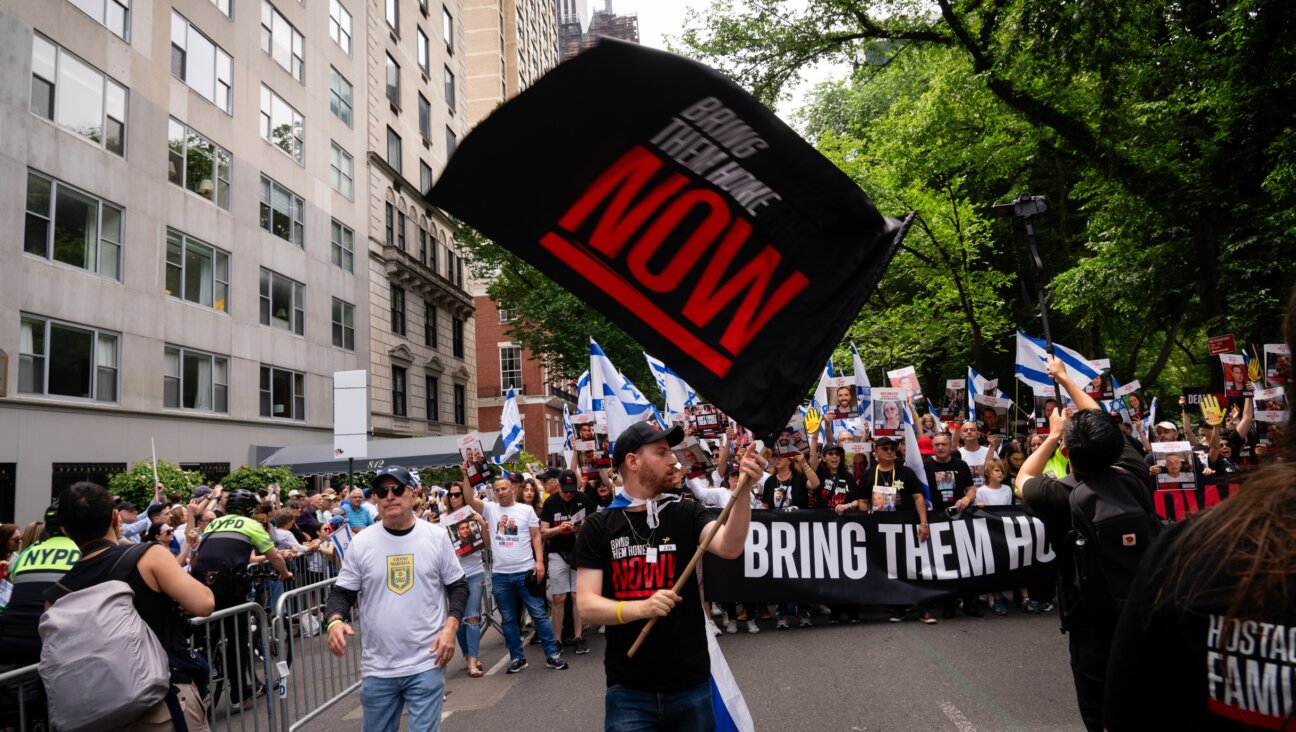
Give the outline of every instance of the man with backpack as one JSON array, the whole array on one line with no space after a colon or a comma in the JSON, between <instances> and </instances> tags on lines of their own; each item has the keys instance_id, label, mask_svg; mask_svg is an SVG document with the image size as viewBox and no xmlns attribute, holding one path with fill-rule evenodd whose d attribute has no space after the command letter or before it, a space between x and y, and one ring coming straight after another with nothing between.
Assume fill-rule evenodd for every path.
<instances>
[{"instance_id":1,"label":"man with backpack","mask_svg":"<svg viewBox=\"0 0 1296 732\"><path fill-rule=\"evenodd\" d=\"M180 611L199 617L213 613L215 602L211 590L188 575L165 547L153 542L126 547L116 543L121 519L106 488L87 482L78 482L63 492L58 501L58 517L64 532L82 554L80 560L45 594L46 612L39 625L43 645L39 670L48 695L52 726L60 730L105 729L130 724L132 729L172 729L193 732L209 729L202 701L207 683L206 663L189 648L187 620Z\"/></svg>"},{"instance_id":2,"label":"man with backpack","mask_svg":"<svg viewBox=\"0 0 1296 732\"><path fill-rule=\"evenodd\" d=\"M1068 634L1072 669L1079 708L1087 730L1102 730L1103 692L1109 651L1121 607L1128 594L1140 560L1155 538L1160 527L1147 488L1148 470L1142 456L1125 440L1119 428L1069 376L1062 362L1051 356L1047 372L1068 393L1078 411L1067 419L1059 409L1050 415L1050 433L1042 446L1026 458L1015 481L1028 513L1041 519L1058 558L1058 596L1063 632ZM1043 474L1045 464L1060 444L1069 462L1070 474L1060 480Z\"/></svg>"}]
</instances>

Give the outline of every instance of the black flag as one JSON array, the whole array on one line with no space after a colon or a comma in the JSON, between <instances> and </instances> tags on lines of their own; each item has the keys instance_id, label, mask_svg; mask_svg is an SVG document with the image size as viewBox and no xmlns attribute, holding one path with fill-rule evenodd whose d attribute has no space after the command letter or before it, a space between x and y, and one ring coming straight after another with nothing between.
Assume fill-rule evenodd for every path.
<instances>
[{"instance_id":1,"label":"black flag","mask_svg":"<svg viewBox=\"0 0 1296 732\"><path fill-rule=\"evenodd\" d=\"M427 198L533 265L611 319L740 424L766 436L782 427L819 375L827 358L877 283L904 235L908 223L882 216L859 187L746 92L714 70L687 59L623 42L603 40L594 48L559 66L483 121L463 142Z\"/></svg>"}]
</instances>

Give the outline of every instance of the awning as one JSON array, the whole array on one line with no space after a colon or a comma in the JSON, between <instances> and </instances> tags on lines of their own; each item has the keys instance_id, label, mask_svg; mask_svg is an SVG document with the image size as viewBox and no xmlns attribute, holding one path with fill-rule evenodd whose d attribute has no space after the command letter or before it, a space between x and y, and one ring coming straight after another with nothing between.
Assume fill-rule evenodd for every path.
<instances>
[{"instance_id":1,"label":"awning","mask_svg":"<svg viewBox=\"0 0 1296 732\"><path fill-rule=\"evenodd\" d=\"M415 468L451 467L462 463L458 442L465 435L447 435L433 437L372 440L367 443L367 458L355 460L354 469L358 472L374 471L393 465ZM348 472L348 459L333 457L333 445L327 444L270 448L257 448L257 454L269 454L258 461L258 466L265 467L288 466L297 475L335 474ZM486 456L498 455L502 447L500 432L479 432Z\"/></svg>"}]
</instances>

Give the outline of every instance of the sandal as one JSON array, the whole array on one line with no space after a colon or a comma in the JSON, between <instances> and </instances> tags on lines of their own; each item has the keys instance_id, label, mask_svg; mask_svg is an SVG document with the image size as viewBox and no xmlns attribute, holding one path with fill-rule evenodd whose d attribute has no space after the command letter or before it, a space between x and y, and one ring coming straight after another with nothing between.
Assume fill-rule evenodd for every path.
<instances>
[{"instance_id":1,"label":"sandal","mask_svg":"<svg viewBox=\"0 0 1296 732\"><path fill-rule=\"evenodd\" d=\"M479 678L485 675L479 663L477 664L470 664L468 671L468 676L474 678Z\"/></svg>"}]
</instances>

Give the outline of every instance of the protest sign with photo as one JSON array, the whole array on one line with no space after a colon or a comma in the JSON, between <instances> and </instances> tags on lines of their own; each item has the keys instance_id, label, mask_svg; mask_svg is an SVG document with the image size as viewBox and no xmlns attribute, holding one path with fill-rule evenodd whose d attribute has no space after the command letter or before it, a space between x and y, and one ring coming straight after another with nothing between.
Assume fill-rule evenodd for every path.
<instances>
[{"instance_id":1,"label":"protest sign with photo","mask_svg":"<svg viewBox=\"0 0 1296 732\"><path fill-rule=\"evenodd\" d=\"M1252 392L1244 357L1238 354L1221 354L1219 358L1222 366L1224 377L1224 388L1226 396L1231 400L1241 397L1250 396Z\"/></svg>"},{"instance_id":2,"label":"protest sign with photo","mask_svg":"<svg viewBox=\"0 0 1296 732\"><path fill-rule=\"evenodd\" d=\"M729 421L714 404L698 404L684 409L689 421L689 426L693 434L703 437L716 437L724 435Z\"/></svg>"},{"instance_id":3,"label":"protest sign with photo","mask_svg":"<svg viewBox=\"0 0 1296 732\"><path fill-rule=\"evenodd\" d=\"M702 446L696 438L690 435L686 437L677 445L672 448L677 460L684 470L686 477L693 478L709 475L715 466L710 454Z\"/></svg>"},{"instance_id":4,"label":"protest sign with photo","mask_svg":"<svg viewBox=\"0 0 1296 732\"><path fill-rule=\"evenodd\" d=\"M822 402L824 406L824 419L841 420L854 418L858 414L856 385L853 376L824 378L821 383L823 388Z\"/></svg>"},{"instance_id":5,"label":"protest sign with photo","mask_svg":"<svg viewBox=\"0 0 1296 732\"><path fill-rule=\"evenodd\" d=\"M1264 344L1264 358L1265 378L1267 386L1285 386L1291 379L1291 353L1288 344Z\"/></svg>"},{"instance_id":6,"label":"protest sign with photo","mask_svg":"<svg viewBox=\"0 0 1296 732\"><path fill-rule=\"evenodd\" d=\"M872 393L873 419L872 425L874 437L900 437L903 433L903 424L904 404L909 395L907 389L897 388L873 388Z\"/></svg>"},{"instance_id":7,"label":"protest sign with photo","mask_svg":"<svg viewBox=\"0 0 1296 732\"><path fill-rule=\"evenodd\" d=\"M736 453L737 449L746 447L752 443L754 438L751 431L739 425L733 420L729 420L730 427L733 429L733 441L731 447L731 451Z\"/></svg>"},{"instance_id":8,"label":"protest sign with photo","mask_svg":"<svg viewBox=\"0 0 1296 732\"><path fill-rule=\"evenodd\" d=\"M1191 442L1183 441L1174 442L1157 442L1151 443L1153 454L1160 471L1156 477L1158 488L1184 489L1194 487L1196 482Z\"/></svg>"},{"instance_id":9,"label":"protest sign with photo","mask_svg":"<svg viewBox=\"0 0 1296 732\"><path fill-rule=\"evenodd\" d=\"M1105 400L1109 401L1115 398L1111 379L1110 369L1111 365L1110 359L1098 359L1090 361L1090 365L1099 371L1099 375L1090 381L1085 387L1085 392L1094 399L1100 401Z\"/></svg>"},{"instance_id":10,"label":"protest sign with photo","mask_svg":"<svg viewBox=\"0 0 1296 732\"><path fill-rule=\"evenodd\" d=\"M791 457L808 452L808 441L803 421L799 418L794 418L783 430L778 436L773 445L773 453L775 457Z\"/></svg>"},{"instance_id":11,"label":"protest sign with photo","mask_svg":"<svg viewBox=\"0 0 1296 732\"><path fill-rule=\"evenodd\" d=\"M601 38L597 45L558 66L491 113L460 144L426 199L529 263L623 329L707 399L761 436L773 435L811 389L841 337L874 290L903 237L909 222L882 216L857 184L746 90L722 74L689 59L630 43Z\"/></svg>"},{"instance_id":12,"label":"protest sign with photo","mask_svg":"<svg viewBox=\"0 0 1296 732\"><path fill-rule=\"evenodd\" d=\"M1146 408L1142 395L1137 392L1141 387L1140 381L1136 379L1114 390L1114 396L1119 399L1128 413L1131 420L1136 421L1142 420L1146 415Z\"/></svg>"},{"instance_id":13,"label":"protest sign with photo","mask_svg":"<svg viewBox=\"0 0 1296 732\"><path fill-rule=\"evenodd\" d=\"M961 419L966 413L966 405L967 384L966 379L953 379L945 381L945 397L940 412L941 418L950 418Z\"/></svg>"},{"instance_id":14,"label":"protest sign with photo","mask_svg":"<svg viewBox=\"0 0 1296 732\"><path fill-rule=\"evenodd\" d=\"M459 453L464 464L468 481L473 485L490 481L492 477L491 469L485 457L480 435L476 432L472 432L458 439Z\"/></svg>"},{"instance_id":15,"label":"protest sign with photo","mask_svg":"<svg viewBox=\"0 0 1296 732\"><path fill-rule=\"evenodd\" d=\"M1266 389L1258 389L1254 391L1255 408L1254 417L1258 425L1257 443L1269 447L1278 441L1290 418L1290 410L1284 387L1279 386Z\"/></svg>"},{"instance_id":16,"label":"protest sign with photo","mask_svg":"<svg viewBox=\"0 0 1296 732\"><path fill-rule=\"evenodd\" d=\"M886 372L892 388L899 388L907 390L915 402L921 400L923 396L914 366L908 366L903 368Z\"/></svg>"},{"instance_id":17,"label":"protest sign with photo","mask_svg":"<svg viewBox=\"0 0 1296 732\"><path fill-rule=\"evenodd\" d=\"M1043 390L1036 388L1034 392L1034 417L1032 427L1035 433L1047 435L1050 431L1049 417L1059 407L1055 391L1051 389Z\"/></svg>"},{"instance_id":18,"label":"protest sign with photo","mask_svg":"<svg viewBox=\"0 0 1296 732\"><path fill-rule=\"evenodd\" d=\"M570 418L574 432L572 444L578 466L582 477L588 479L596 477L600 468L610 467L611 461L608 452L608 443L606 425L599 423L593 413L576 414Z\"/></svg>"},{"instance_id":19,"label":"protest sign with photo","mask_svg":"<svg viewBox=\"0 0 1296 732\"><path fill-rule=\"evenodd\" d=\"M472 509L467 505L455 511L444 515L441 521L441 525L446 527L454 547L456 556L464 556L482 550L485 545L485 539L479 523L474 517Z\"/></svg>"},{"instance_id":20,"label":"protest sign with photo","mask_svg":"<svg viewBox=\"0 0 1296 732\"><path fill-rule=\"evenodd\" d=\"M1009 398L977 394L974 400L977 420L982 423L987 434L992 435L1006 436L1008 431L1008 408L1013 404Z\"/></svg>"}]
</instances>

